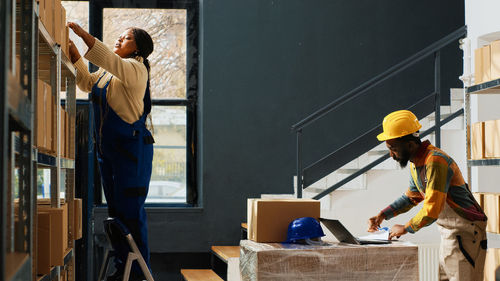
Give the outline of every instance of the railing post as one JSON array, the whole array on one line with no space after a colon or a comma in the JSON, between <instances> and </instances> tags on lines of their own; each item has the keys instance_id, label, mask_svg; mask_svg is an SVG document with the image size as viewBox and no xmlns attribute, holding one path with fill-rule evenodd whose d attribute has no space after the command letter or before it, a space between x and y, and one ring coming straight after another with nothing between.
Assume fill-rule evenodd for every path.
<instances>
[{"instance_id":1,"label":"railing post","mask_svg":"<svg viewBox=\"0 0 500 281\"><path fill-rule=\"evenodd\" d=\"M302 198L303 181L302 176L302 166L301 159L302 149L301 145L302 129L298 129L296 133L297 135L297 139L296 160L296 165L297 163L296 170L296 182L297 194L297 198Z\"/></svg>"},{"instance_id":2,"label":"railing post","mask_svg":"<svg viewBox=\"0 0 500 281\"><path fill-rule=\"evenodd\" d=\"M434 54L434 80L435 102L435 143L436 147L440 147L441 139L441 113L440 115L441 98L440 90L441 84L441 70L440 55L440 51L436 51Z\"/></svg>"}]
</instances>

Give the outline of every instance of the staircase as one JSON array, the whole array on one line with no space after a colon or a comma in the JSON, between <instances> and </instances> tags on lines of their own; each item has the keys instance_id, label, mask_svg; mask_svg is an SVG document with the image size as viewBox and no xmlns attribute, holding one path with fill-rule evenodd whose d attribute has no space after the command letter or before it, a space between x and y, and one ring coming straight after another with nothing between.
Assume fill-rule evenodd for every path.
<instances>
[{"instance_id":1,"label":"staircase","mask_svg":"<svg viewBox=\"0 0 500 281\"><path fill-rule=\"evenodd\" d=\"M181 269L181 275L185 281L218 281L234 279L230 273L234 267L236 269L235 275L239 281L239 266L240 246L211 246L211 269ZM242 224L242 236L246 231L246 224ZM242 237L242 239L246 239L246 237Z\"/></svg>"},{"instance_id":2,"label":"staircase","mask_svg":"<svg viewBox=\"0 0 500 281\"><path fill-rule=\"evenodd\" d=\"M324 191L329 187L335 184L349 176L357 172L366 165L376 160L380 157L389 153L384 142L380 142L380 144L323 178L317 181L303 190L303 198L313 198L318 194ZM402 170L397 162L390 158L375 166L367 172L362 173L361 175L337 189L337 191L353 191L366 190L369 185L367 181L367 175L372 171L384 171L388 174L392 171ZM449 116L453 113L463 108L463 89L458 88L456 89L450 89L450 106L441 106L441 118L442 120ZM445 138L451 133L463 135L463 114L441 127L443 131L441 137ZM421 132L426 130L435 125L435 114L433 113L418 121L422 124ZM330 204L328 199L336 195L331 193L321 199L323 208L329 208ZM435 145L435 134L433 133L422 139L428 139ZM454 159L454 153L449 153ZM463 151L457 151L457 153L463 153Z\"/></svg>"},{"instance_id":3,"label":"staircase","mask_svg":"<svg viewBox=\"0 0 500 281\"><path fill-rule=\"evenodd\" d=\"M333 192L327 194L321 198L321 217L338 218L356 235L365 235L367 226L366 221L403 194L407 190L409 179L409 168L401 168L397 162L389 158ZM367 164L388 153L385 142L381 142L376 147L353 160L336 171L321 179L303 190L303 198L315 198L334 184L356 172ZM464 123L463 114L441 127L441 148L455 160L463 173L467 173L464 147L465 147ZM405 240L418 244L439 244L439 234L436 228L429 228L414 234L405 236ZM441 106L441 119L443 120L451 114L463 108L463 89L450 89L451 104L447 106ZM405 224L422 206L417 206L407 213L392 219L388 222L384 222L383 226L391 226L395 224ZM433 126L435 122L433 113L419 120L423 127L421 132ZM435 145L435 134L430 134L422 140L428 139ZM365 202L362 205L356 202ZM372 198L367 203L367 198Z\"/></svg>"}]
</instances>

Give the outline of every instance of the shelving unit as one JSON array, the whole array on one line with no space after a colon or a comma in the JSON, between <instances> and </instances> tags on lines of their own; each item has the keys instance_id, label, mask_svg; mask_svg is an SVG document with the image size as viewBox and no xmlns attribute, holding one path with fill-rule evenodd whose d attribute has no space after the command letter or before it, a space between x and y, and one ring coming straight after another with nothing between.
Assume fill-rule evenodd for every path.
<instances>
[{"instance_id":1,"label":"shelving unit","mask_svg":"<svg viewBox=\"0 0 500 281\"><path fill-rule=\"evenodd\" d=\"M0 183L1 188L0 217L0 280L12 281L43 280L60 280L62 268L67 272L68 281L75 280L74 228L73 221L74 213L75 161L62 157L60 111L55 109L53 122L57 129L55 134L56 148L55 153L47 153L34 147L34 124L38 78L52 86L52 99L58 107L61 103L60 92L67 91L65 105L68 115L76 119L76 70L68 58L61 50L39 19L37 2L33 0L4 0L0 6L0 33L3 38L0 50L0 66L2 70L0 77L0 95L2 99L0 113L1 138ZM64 266L53 267L48 275L36 276L37 183L36 174L37 169L51 169L50 207L61 207L60 192L64 186L66 204L68 208L68 243L64 258ZM70 139L74 146L75 123L70 126ZM61 183L61 175L64 171L66 180ZM15 62L18 55L20 63Z\"/></svg>"},{"instance_id":2,"label":"shelving unit","mask_svg":"<svg viewBox=\"0 0 500 281\"><path fill-rule=\"evenodd\" d=\"M468 182L470 186L472 182L472 167L500 166L500 159L496 158L490 158L476 159L472 160L471 133L471 95L500 94L500 78L495 80L486 82L466 88L465 93L464 112L465 116L466 140L466 149ZM500 248L500 233L487 232L488 246L489 249L496 249ZM486 193L479 193L482 199L486 195L493 195ZM486 275L490 276L495 273L485 272L485 279ZM498 218L489 217L489 220L493 219L497 220ZM494 264L486 266L494 266ZM488 249L488 255L490 254Z\"/></svg>"},{"instance_id":3,"label":"shelving unit","mask_svg":"<svg viewBox=\"0 0 500 281\"><path fill-rule=\"evenodd\" d=\"M500 94L500 79L493 80L466 88L464 104L464 108L466 132L466 152L467 162L468 180L469 186L471 183L471 166L500 166L500 159L490 158L485 159L471 160L471 119L470 96L473 94Z\"/></svg>"}]
</instances>

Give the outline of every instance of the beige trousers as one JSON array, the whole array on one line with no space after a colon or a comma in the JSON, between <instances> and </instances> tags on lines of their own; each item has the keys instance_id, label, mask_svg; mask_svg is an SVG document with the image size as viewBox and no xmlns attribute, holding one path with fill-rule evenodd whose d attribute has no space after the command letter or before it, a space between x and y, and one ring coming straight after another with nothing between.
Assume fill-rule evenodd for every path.
<instances>
[{"instance_id":1,"label":"beige trousers","mask_svg":"<svg viewBox=\"0 0 500 281\"><path fill-rule=\"evenodd\" d=\"M446 203L443 210L436 221L441 235L440 256L440 280L459 281L483 281L483 273L486 251L486 221L470 221L461 217Z\"/></svg>"}]
</instances>

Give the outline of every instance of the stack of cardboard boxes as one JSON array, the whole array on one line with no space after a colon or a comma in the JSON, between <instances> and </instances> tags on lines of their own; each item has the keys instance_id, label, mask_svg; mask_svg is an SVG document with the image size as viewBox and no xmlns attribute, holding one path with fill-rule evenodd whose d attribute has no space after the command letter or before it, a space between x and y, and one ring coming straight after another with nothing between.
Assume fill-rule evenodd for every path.
<instances>
[{"instance_id":1,"label":"stack of cardboard boxes","mask_svg":"<svg viewBox=\"0 0 500 281\"><path fill-rule=\"evenodd\" d=\"M57 266L64 266L64 256L69 252L68 243L68 226L71 222L73 226L73 238L76 240L82 238L82 200L75 198L73 202L73 209L74 207L73 217L69 217L68 205L63 199L59 208L54 208L50 206L50 201L46 200L39 200L37 206L38 210L37 215L37 251L36 258L37 274L42 275L49 274L52 267Z\"/></svg>"},{"instance_id":2,"label":"stack of cardboard boxes","mask_svg":"<svg viewBox=\"0 0 500 281\"><path fill-rule=\"evenodd\" d=\"M477 160L479 159L496 158L500 158L500 120L490 120L483 122L479 122L472 124L471 129L471 159Z\"/></svg>"},{"instance_id":3,"label":"stack of cardboard boxes","mask_svg":"<svg viewBox=\"0 0 500 281\"><path fill-rule=\"evenodd\" d=\"M38 88L36 102L36 140L35 144L39 151L49 154L55 155L57 148L56 137L57 133L56 118L56 106L55 97L52 93L50 85L41 80L38 80ZM60 128L59 135L61 146L61 157L65 158L74 159L75 146L74 139L74 126L70 126L75 123L75 118L70 116L62 106L58 105L60 117Z\"/></svg>"},{"instance_id":4,"label":"stack of cardboard boxes","mask_svg":"<svg viewBox=\"0 0 500 281\"><path fill-rule=\"evenodd\" d=\"M288 225L294 220L301 217L307 217L320 218L320 202L316 200L306 199L248 199L247 219L248 227L248 240L240 241L240 261L241 279L245 281L256 280L329 280L333 278L337 280L418 280L418 247L409 245L373 246L364 247L357 245L306 245L281 243L287 239Z\"/></svg>"},{"instance_id":5,"label":"stack of cardboard boxes","mask_svg":"<svg viewBox=\"0 0 500 281\"><path fill-rule=\"evenodd\" d=\"M498 41L493 41L490 45L484 46L475 50L475 84L479 84L500 78L500 40Z\"/></svg>"},{"instance_id":6,"label":"stack of cardboard boxes","mask_svg":"<svg viewBox=\"0 0 500 281\"><path fill-rule=\"evenodd\" d=\"M61 144L60 151L61 157L74 159L74 128L71 128L75 121L74 117L69 117L66 111L60 105L56 104L56 100L50 85L43 81L39 80L36 104L36 140L35 144L40 151L54 155L57 151L57 136L59 135ZM38 0L39 16L41 24L40 28L45 28L55 43L61 46L62 56L69 56L69 29L66 25L66 12L64 8L61 4L61 0ZM59 133L57 131L56 114L59 107L61 125ZM40 64L48 63L49 62L40 60ZM40 65L44 70L46 66Z\"/></svg>"},{"instance_id":7,"label":"stack of cardboard boxes","mask_svg":"<svg viewBox=\"0 0 500 281\"><path fill-rule=\"evenodd\" d=\"M488 218L486 231L491 233L495 233L500 234L500 194L490 193L474 193L474 197L483 209ZM486 258L484 270L484 281L495 281L495 272L497 268L500 263L500 249L494 248L488 248Z\"/></svg>"},{"instance_id":8,"label":"stack of cardboard boxes","mask_svg":"<svg viewBox=\"0 0 500 281\"><path fill-rule=\"evenodd\" d=\"M487 120L489 121L474 123L471 127L471 159L475 160L493 158L500 158L500 120ZM475 50L475 84L481 84L493 80L500 79L500 40L499 40ZM487 231L493 233L500 233L500 194L496 193L475 193L474 195L488 217ZM500 263L500 249L488 248L484 272L484 281L495 281L495 271Z\"/></svg>"},{"instance_id":9,"label":"stack of cardboard boxes","mask_svg":"<svg viewBox=\"0 0 500 281\"><path fill-rule=\"evenodd\" d=\"M66 12L64 8L61 4L61 0L38 0L39 12L39 16L41 23L57 44L61 45L61 49L64 54L69 57L69 30L66 26Z\"/></svg>"}]
</instances>

